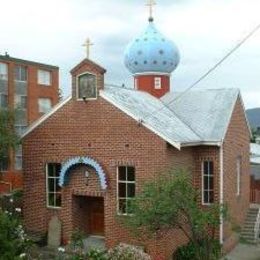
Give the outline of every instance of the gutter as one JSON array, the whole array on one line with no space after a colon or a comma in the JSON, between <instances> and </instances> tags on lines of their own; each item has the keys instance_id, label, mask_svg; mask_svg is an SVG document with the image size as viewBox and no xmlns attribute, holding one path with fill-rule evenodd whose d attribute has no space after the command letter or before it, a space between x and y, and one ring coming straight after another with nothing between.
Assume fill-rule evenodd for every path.
<instances>
[{"instance_id":1,"label":"gutter","mask_svg":"<svg viewBox=\"0 0 260 260\"><path fill-rule=\"evenodd\" d=\"M198 146L202 145L207 146L216 146L221 147L222 143L223 142L217 141L194 141L196 142L191 142L181 143L181 147L187 147Z\"/></svg>"},{"instance_id":2,"label":"gutter","mask_svg":"<svg viewBox=\"0 0 260 260\"><path fill-rule=\"evenodd\" d=\"M224 202L224 195L223 188L224 190L223 184L224 180L223 179L224 175L223 158L223 142L222 145L220 147L220 199L219 204L220 202L220 207L222 207ZM223 215L221 212L220 217L220 228L219 232L220 236L219 238L221 246L223 243Z\"/></svg>"}]
</instances>

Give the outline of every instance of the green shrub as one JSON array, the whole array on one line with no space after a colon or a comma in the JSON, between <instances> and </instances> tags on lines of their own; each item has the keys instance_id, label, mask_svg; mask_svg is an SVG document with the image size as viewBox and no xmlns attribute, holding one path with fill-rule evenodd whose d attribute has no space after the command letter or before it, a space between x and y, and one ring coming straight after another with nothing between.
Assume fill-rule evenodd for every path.
<instances>
[{"instance_id":1,"label":"green shrub","mask_svg":"<svg viewBox=\"0 0 260 260\"><path fill-rule=\"evenodd\" d=\"M11 211L5 211L5 212L0 209L0 259L3 260L12 260L24 257L26 257L28 250L32 244L30 240L27 237L24 231L20 221L18 217L14 215Z\"/></svg>"},{"instance_id":2,"label":"green shrub","mask_svg":"<svg viewBox=\"0 0 260 260\"><path fill-rule=\"evenodd\" d=\"M107 256L106 255L106 251L102 251L98 249L93 249L95 248L89 250L89 251L86 255L86 259L91 260L108 260Z\"/></svg>"},{"instance_id":3,"label":"green shrub","mask_svg":"<svg viewBox=\"0 0 260 260\"><path fill-rule=\"evenodd\" d=\"M76 253L83 253L84 243L83 244L84 236L83 232L78 229L77 229L73 231L71 238L71 242L70 246L71 246L73 251Z\"/></svg>"},{"instance_id":4,"label":"green shrub","mask_svg":"<svg viewBox=\"0 0 260 260\"><path fill-rule=\"evenodd\" d=\"M201 241L198 246L197 244L196 246L193 242L188 243L188 244L178 248L174 253L173 258L173 260L191 260L189 259L197 260L206 259L217 260L220 258L221 252L221 247L218 241L216 240L211 240L209 241Z\"/></svg>"}]
</instances>

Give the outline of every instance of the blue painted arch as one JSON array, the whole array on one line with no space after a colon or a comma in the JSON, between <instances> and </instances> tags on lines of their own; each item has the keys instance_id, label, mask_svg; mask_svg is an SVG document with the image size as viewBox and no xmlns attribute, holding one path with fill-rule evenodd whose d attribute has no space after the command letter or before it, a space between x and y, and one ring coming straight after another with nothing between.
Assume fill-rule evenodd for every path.
<instances>
[{"instance_id":1,"label":"blue painted arch","mask_svg":"<svg viewBox=\"0 0 260 260\"><path fill-rule=\"evenodd\" d=\"M78 165L84 165L93 167L98 175L100 183L102 190L106 190L107 188L107 183L106 176L100 164L93 159L89 157L82 157L78 156L70 159L63 163L61 168L59 180L59 186L62 187L63 187L68 184L69 180L69 171L73 166Z\"/></svg>"}]
</instances>

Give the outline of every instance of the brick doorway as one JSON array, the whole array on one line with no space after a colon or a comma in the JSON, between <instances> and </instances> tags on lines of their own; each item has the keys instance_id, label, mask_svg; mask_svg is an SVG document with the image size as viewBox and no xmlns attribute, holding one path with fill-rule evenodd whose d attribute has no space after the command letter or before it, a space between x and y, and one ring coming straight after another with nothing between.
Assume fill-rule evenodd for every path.
<instances>
[{"instance_id":1,"label":"brick doorway","mask_svg":"<svg viewBox=\"0 0 260 260\"><path fill-rule=\"evenodd\" d=\"M104 236L104 198L102 197L94 197L73 195L73 229L76 230L76 229L80 230L87 236L93 235L98 236Z\"/></svg>"}]
</instances>

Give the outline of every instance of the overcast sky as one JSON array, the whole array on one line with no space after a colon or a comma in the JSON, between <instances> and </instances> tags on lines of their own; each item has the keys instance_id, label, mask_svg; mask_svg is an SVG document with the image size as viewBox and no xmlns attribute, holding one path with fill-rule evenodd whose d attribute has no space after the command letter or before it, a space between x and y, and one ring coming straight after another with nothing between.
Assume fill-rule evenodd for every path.
<instances>
[{"instance_id":1,"label":"overcast sky","mask_svg":"<svg viewBox=\"0 0 260 260\"><path fill-rule=\"evenodd\" d=\"M122 85L124 82L129 88L132 84L132 77L123 65L123 53L127 43L144 30L147 25L148 10L145 4L147 0L47 0L43 1L31 0L0 0L1 5L0 25L0 53L7 51L11 56L60 66L60 83L65 96L70 94L71 83L69 71L85 57L85 49L81 46L87 37L91 38L95 45L91 48L91 58L107 69L106 82ZM248 33L260 23L260 0L157 0L157 5L155 9L155 22L158 29L178 45L181 55L181 62L178 68L172 75L172 88L177 91L182 91L195 81L231 49ZM260 107L260 30L254 36L220 67L205 80L198 85L195 89L236 87L241 89L246 108Z\"/></svg>"}]
</instances>

